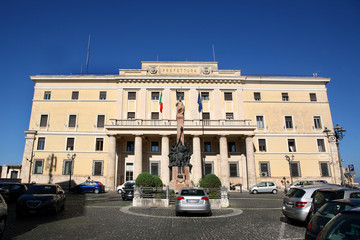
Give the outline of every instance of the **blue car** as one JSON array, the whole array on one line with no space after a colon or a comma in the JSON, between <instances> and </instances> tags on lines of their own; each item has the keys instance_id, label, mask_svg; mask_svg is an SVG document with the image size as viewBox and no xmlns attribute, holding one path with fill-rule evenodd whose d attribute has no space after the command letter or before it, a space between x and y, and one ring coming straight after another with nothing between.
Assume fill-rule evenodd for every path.
<instances>
[{"instance_id":1,"label":"blue car","mask_svg":"<svg viewBox=\"0 0 360 240\"><path fill-rule=\"evenodd\" d=\"M82 193L91 192L96 194L105 192L105 185L98 181L87 181L85 182L84 182L71 188L70 191L76 193Z\"/></svg>"}]
</instances>

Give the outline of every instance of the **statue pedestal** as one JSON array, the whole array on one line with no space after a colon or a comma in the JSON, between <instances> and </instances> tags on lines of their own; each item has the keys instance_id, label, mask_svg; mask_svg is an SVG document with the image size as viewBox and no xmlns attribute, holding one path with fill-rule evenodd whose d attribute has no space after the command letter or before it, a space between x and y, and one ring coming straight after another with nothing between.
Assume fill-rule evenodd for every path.
<instances>
[{"instance_id":1,"label":"statue pedestal","mask_svg":"<svg viewBox=\"0 0 360 240\"><path fill-rule=\"evenodd\" d=\"M180 167L174 166L172 168L172 179L169 185L171 189L175 190L175 192L177 192L181 189L185 187L191 187L193 186L190 179L190 170L188 166L185 166L184 168L185 172L184 174L181 170L181 177L180 174L178 172L178 168Z\"/></svg>"}]
</instances>

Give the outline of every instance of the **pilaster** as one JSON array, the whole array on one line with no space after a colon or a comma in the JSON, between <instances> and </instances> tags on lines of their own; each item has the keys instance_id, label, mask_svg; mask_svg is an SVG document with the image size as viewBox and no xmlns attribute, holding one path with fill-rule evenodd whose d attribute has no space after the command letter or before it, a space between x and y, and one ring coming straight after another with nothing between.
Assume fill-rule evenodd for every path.
<instances>
[{"instance_id":1,"label":"pilaster","mask_svg":"<svg viewBox=\"0 0 360 240\"><path fill-rule=\"evenodd\" d=\"M22 162L21 177L22 184L23 183L30 183L31 165L33 161L34 154L33 153L35 138L37 131L33 130L28 130L26 131L25 132L26 136L25 137L25 145Z\"/></svg>"},{"instance_id":2,"label":"pilaster","mask_svg":"<svg viewBox=\"0 0 360 240\"><path fill-rule=\"evenodd\" d=\"M220 162L221 170L221 181L223 186L229 187L229 170L228 157L227 138L226 136L221 136L219 140L220 153L221 163Z\"/></svg>"},{"instance_id":3,"label":"pilaster","mask_svg":"<svg viewBox=\"0 0 360 240\"><path fill-rule=\"evenodd\" d=\"M110 190L115 190L115 185L116 165L116 135L109 135L109 145L108 156L107 169L106 184L106 188Z\"/></svg>"},{"instance_id":4,"label":"pilaster","mask_svg":"<svg viewBox=\"0 0 360 240\"><path fill-rule=\"evenodd\" d=\"M254 152L253 141L253 137L252 135L248 135L247 137L246 135L246 151L247 165L248 183L248 189L253 186L256 185L257 181L256 176L255 161Z\"/></svg>"},{"instance_id":5,"label":"pilaster","mask_svg":"<svg viewBox=\"0 0 360 240\"><path fill-rule=\"evenodd\" d=\"M139 174L142 173L142 135L136 135L135 138L135 146L134 158L135 156L134 163L134 179L136 179Z\"/></svg>"},{"instance_id":6,"label":"pilaster","mask_svg":"<svg viewBox=\"0 0 360 240\"><path fill-rule=\"evenodd\" d=\"M161 167L160 165L161 171L161 178L163 182L164 185L169 185L170 179L169 159L168 154L169 156L169 137L168 135L164 135L162 136L161 153Z\"/></svg>"},{"instance_id":7,"label":"pilaster","mask_svg":"<svg viewBox=\"0 0 360 240\"><path fill-rule=\"evenodd\" d=\"M196 134L193 138L193 147L192 162L191 160L192 166L193 164L192 171L191 180L196 184L199 182L202 176L202 159L201 152L200 137L197 135Z\"/></svg>"}]
</instances>

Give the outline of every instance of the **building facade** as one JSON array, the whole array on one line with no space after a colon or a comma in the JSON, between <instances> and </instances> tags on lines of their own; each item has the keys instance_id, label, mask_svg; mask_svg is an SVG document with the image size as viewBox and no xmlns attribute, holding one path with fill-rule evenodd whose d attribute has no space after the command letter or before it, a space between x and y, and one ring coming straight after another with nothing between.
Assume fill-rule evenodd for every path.
<instances>
[{"instance_id":1,"label":"building facade","mask_svg":"<svg viewBox=\"0 0 360 240\"><path fill-rule=\"evenodd\" d=\"M169 184L171 176L168 154L172 144L176 142L176 104L178 99L182 99L185 105L185 121L184 126L185 140L189 142L193 153L191 160L192 166L191 179L196 185L204 174L215 173L221 180L223 185L241 184L245 189L261 181L275 181L281 188L286 181L301 179L324 179L333 183L340 183L340 174L336 143L328 140L323 132L325 127L329 128L333 126L327 94L326 85L331 79L314 76L310 77L243 76L240 70L218 70L218 62L142 62L141 69L120 69L117 75L39 75L31 77L35 84L33 101L29 129L25 131L26 135L21 177L23 182L68 182L71 169L74 182L79 183L89 179L98 180L106 184L107 189L114 189L119 183L136 178L142 172L149 172L160 177L164 184ZM198 111L198 101L201 97L202 111ZM160 101L164 109L160 110Z\"/></svg>"}]
</instances>

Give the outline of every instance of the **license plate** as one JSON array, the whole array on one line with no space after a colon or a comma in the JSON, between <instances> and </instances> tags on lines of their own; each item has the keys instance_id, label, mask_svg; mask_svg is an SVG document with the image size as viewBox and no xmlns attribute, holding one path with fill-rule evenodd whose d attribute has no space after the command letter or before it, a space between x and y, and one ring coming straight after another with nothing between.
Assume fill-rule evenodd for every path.
<instances>
[{"instance_id":1,"label":"license plate","mask_svg":"<svg viewBox=\"0 0 360 240\"><path fill-rule=\"evenodd\" d=\"M200 201L195 199L191 199L186 201L189 203L197 203Z\"/></svg>"}]
</instances>

